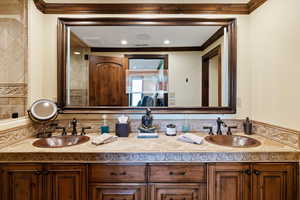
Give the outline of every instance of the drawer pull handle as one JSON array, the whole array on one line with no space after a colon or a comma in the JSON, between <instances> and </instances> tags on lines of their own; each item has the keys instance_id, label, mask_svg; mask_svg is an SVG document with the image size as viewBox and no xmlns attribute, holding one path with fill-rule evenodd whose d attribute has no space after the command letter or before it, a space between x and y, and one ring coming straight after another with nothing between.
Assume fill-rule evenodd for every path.
<instances>
[{"instance_id":1,"label":"drawer pull handle","mask_svg":"<svg viewBox=\"0 0 300 200\"><path fill-rule=\"evenodd\" d=\"M168 173L170 174L168 175L173 175L178 176L179 175L183 176L187 173L185 172L177 172L179 173L173 172L172 171Z\"/></svg>"},{"instance_id":2,"label":"drawer pull handle","mask_svg":"<svg viewBox=\"0 0 300 200\"><path fill-rule=\"evenodd\" d=\"M128 173L125 172L119 173L111 172L110 175L113 176L124 176Z\"/></svg>"}]
</instances>

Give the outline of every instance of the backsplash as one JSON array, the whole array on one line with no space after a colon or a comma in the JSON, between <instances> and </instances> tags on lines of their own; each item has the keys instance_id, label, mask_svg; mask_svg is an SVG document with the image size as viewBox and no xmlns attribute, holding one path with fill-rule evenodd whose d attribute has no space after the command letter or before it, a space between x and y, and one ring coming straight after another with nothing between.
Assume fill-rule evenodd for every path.
<instances>
[{"instance_id":1,"label":"backsplash","mask_svg":"<svg viewBox=\"0 0 300 200\"><path fill-rule=\"evenodd\" d=\"M254 124L253 131L254 133L265 137L273 140L287 145L292 147L300 149L300 132L295 130L288 129L277 126L272 125L256 121L253 121L253 126Z\"/></svg>"},{"instance_id":2,"label":"backsplash","mask_svg":"<svg viewBox=\"0 0 300 200\"><path fill-rule=\"evenodd\" d=\"M24 125L9 129L1 131L0 132L0 148L2 148L18 142L28 138L34 136L35 132L35 130L34 126L30 123L31 124Z\"/></svg>"},{"instance_id":3,"label":"backsplash","mask_svg":"<svg viewBox=\"0 0 300 200\"><path fill-rule=\"evenodd\" d=\"M177 119L154 119L153 124L156 127L158 132L163 132L166 130L166 126L169 124L175 124L178 132L181 132L183 124L184 125L188 125L190 129L191 132L207 132L209 131L203 129L204 126L209 126L213 127L213 129L214 133L215 133L217 129L216 124L216 120L210 119L191 119L187 120ZM87 119L78 119L79 123L78 127L85 126L91 126L92 128L91 130L87 130L87 132L99 132L99 127L103 124L103 120ZM232 129L232 132L241 132L242 130L242 122L241 120L229 119L225 120L224 118L224 122L229 126L235 126L239 127L236 129ZM134 119L130 119L130 132L138 132L138 128L141 124L141 120ZM107 123L111 132L115 132L115 125L118 121L115 119L107 119ZM61 125L65 127L68 125L69 119L62 119L57 122ZM226 128L222 128L222 130L225 134L227 130Z\"/></svg>"},{"instance_id":4,"label":"backsplash","mask_svg":"<svg viewBox=\"0 0 300 200\"><path fill-rule=\"evenodd\" d=\"M253 121L253 131L254 133L272 140L276 141L294 148L300 149L300 131L292 130L256 121ZM209 132L203 129L204 126L213 126L213 132L215 133L217 128L215 119L190 119L186 120L182 119L154 119L154 124L158 129L159 132L165 132L167 124L175 124L178 132L181 132L182 126L187 124L190 128L190 132ZM39 126L33 126L30 122L30 124L17 127L2 131L0 131L0 148L10 145L25 139L34 135ZM81 127L90 126L93 128L85 132L89 133L93 132L99 132L99 127L103 124L103 120L95 119L82 119L81 117L77 117L78 121L78 131L80 135ZM235 119L224 119L224 122L229 126L236 126L239 128L231 130L234 133L243 133L243 120ZM141 119L130 119L130 132L137 132L138 128L141 124ZM56 121L60 126L67 127L69 122L73 117L69 115L68 117L64 117ZM112 117L106 120L111 132L115 132L115 124L118 121ZM223 133L226 133L227 128L222 128ZM69 129L68 134L72 131Z\"/></svg>"}]
</instances>

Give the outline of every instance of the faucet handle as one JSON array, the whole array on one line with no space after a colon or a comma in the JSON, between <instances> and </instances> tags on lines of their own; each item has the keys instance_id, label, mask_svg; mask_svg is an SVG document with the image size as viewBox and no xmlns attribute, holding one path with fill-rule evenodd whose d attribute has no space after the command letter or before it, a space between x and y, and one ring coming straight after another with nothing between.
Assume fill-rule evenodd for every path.
<instances>
[{"instance_id":1,"label":"faucet handle","mask_svg":"<svg viewBox=\"0 0 300 200\"><path fill-rule=\"evenodd\" d=\"M65 127L57 126L56 129L61 129L62 131L62 136L63 136L67 135L66 128Z\"/></svg>"},{"instance_id":2,"label":"faucet handle","mask_svg":"<svg viewBox=\"0 0 300 200\"><path fill-rule=\"evenodd\" d=\"M232 135L231 129L237 129L239 127L235 126L228 126L227 136L228 135Z\"/></svg>"},{"instance_id":3,"label":"faucet handle","mask_svg":"<svg viewBox=\"0 0 300 200\"><path fill-rule=\"evenodd\" d=\"M81 132L82 137L83 135L87 135L86 134L85 130L90 129L91 129L91 126L87 126L89 127L82 127Z\"/></svg>"},{"instance_id":4,"label":"faucet handle","mask_svg":"<svg viewBox=\"0 0 300 200\"><path fill-rule=\"evenodd\" d=\"M213 135L213 127L204 126L203 129L208 129L209 131L209 133L207 134L212 135Z\"/></svg>"}]
</instances>

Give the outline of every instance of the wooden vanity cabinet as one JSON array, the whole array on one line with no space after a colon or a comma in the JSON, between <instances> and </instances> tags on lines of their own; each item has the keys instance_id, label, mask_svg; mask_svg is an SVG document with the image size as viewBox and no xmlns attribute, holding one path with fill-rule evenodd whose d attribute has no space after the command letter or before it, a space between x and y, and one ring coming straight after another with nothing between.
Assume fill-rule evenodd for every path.
<instances>
[{"instance_id":1,"label":"wooden vanity cabinet","mask_svg":"<svg viewBox=\"0 0 300 200\"><path fill-rule=\"evenodd\" d=\"M95 184L90 184L89 188L90 192L90 200L146 200L146 184L136 183L121 183L119 184L115 183L111 184L105 183L107 184L101 184L97 183Z\"/></svg>"},{"instance_id":2,"label":"wooden vanity cabinet","mask_svg":"<svg viewBox=\"0 0 300 200\"><path fill-rule=\"evenodd\" d=\"M253 173L252 177L253 183L253 200L296 200L297 198L297 174L295 165L291 164L275 163L274 164L270 163L258 164L260 163L253 165L252 169Z\"/></svg>"},{"instance_id":3,"label":"wooden vanity cabinet","mask_svg":"<svg viewBox=\"0 0 300 200\"><path fill-rule=\"evenodd\" d=\"M208 200L297 200L297 180L296 165L292 163L251 163L253 164L245 163L217 163L217 164L208 164Z\"/></svg>"},{"instance_id":4,"label":"wooden vanity cabinet","mask_svg":"<svg viewBox=\"0 0 300 200\"><path fill-rule=\"evenodd\" d=\"M149 166L148 181L149 179L149 200L206 200L207 181L206 164L201 164L154 164Z\"/></svg>"},{"instance_id":5,"label":"wooden vanity cabinet","mask_svg":"<svg viewBox=\"0 0 300 200\"><path fill-rule=\"evenodd\" d=\"M3 191L2 194L2 200L38 200L43 199L43 179L40 173L42 170L42 165L38 165L32 164L20 165L15 164L11 165L6 165L1 167L2 170L1 187Z\"/></svg>"},{"instance_id":6,"label":"wooden vanity cabinet","mask_svg":"<svg viewBox=\"0 0 300 200\"><path fill-rule=\"evenodd\" d=\"M47 200L87 200L87 190L86 169L86 165L77 165L71 164L73 165L47 165L46 168L45 173L47 173L45 184L46 184Z\"/></svg>"},{"instance_id":7,"label":"wooden vanity cabinet","mask_svg":"<svg viewBox=\"0 0 300 200\"><path fill-rule=\"evenodd\" d=\"M146 200L147 190L147 168L145 164L90 164L89 167L89 174L88 178L89 182L89 200Z\"/></svg>"},{"instance_id":8,"label":"wooden vanity cabinet","mask_svg":"<svg viewBox=\"0 0 300 200\"><path fill-rule=\"evenodd\" d=\"M3 173L1 180L3 192L2 193L2 199L5 200L71 200L87 200L86 168L84 165L65 165L43 164L6 164L1 167Z\"/></svg>"}]
</instances>

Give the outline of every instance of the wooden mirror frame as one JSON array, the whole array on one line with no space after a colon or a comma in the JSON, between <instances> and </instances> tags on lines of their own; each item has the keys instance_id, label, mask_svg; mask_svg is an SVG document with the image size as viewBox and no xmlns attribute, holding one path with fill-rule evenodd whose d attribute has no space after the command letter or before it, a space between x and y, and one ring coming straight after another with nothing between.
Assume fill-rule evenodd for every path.
<instances>
[{"instance_id":1,"label":"wooden mirror frame","mask_svg":"<svg viewBox=\"0 0 300 200\"><path fill-rule=\"evenodd\" d=\"M67 45L67 30L69 26L222 26L227 27L228 33L229 55L228 53L229 71L229 106L225 107L151 107L153 113L168 114L236 114L236 97L237 89L236 84L237 54L237 36L236 19L230 18L221 19L199 18L58 18L57 35L57 57L58 55L57 72L58 79L57 88L57 102L63 113L72 113L77 114L84 113L102 113L111 114L128 113L126 114L135 113L144 113L145 107L119 107L97 106L66 106L66 67Z\"/></svg>"}]
</instances>

